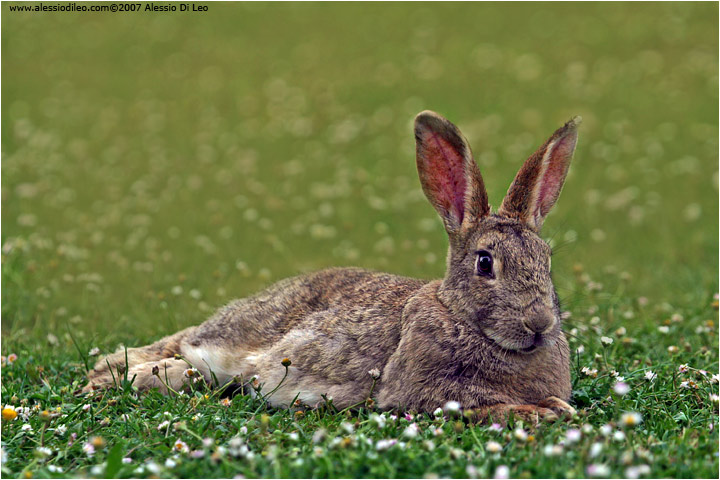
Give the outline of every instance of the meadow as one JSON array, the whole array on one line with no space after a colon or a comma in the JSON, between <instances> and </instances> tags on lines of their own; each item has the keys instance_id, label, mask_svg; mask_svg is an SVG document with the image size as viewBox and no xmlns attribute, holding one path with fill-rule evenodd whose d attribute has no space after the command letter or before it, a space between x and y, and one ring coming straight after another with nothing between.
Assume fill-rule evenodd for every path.
<instances>
[{"instance_id":1,"label":"meadow","mask_svg":"<svg viewBox=\"0 0 720 480\"><path fill-rule=\"evenodd\" d=\"M715 3L575 3L209 4L208 12L12 13L2 4L2 477L359 477L537 477L718 478L718 7ZM429 279L444 275L447 238L440 221L423 195L415 168L412 118L421 110L434 109L458 125L470 142L495 208L521 164L552 132L575 114L584 118L566 186L542 233L553 248L553 278L562 302L571 349L574 419L540 424L474 425L450 404L430 415L362 409L350 411L269 408L261 398L238 395L229 399L202 387L184 395L134 394L128 379L119 378L119 388L88 398L76 394L98 355L147 343L186 326L200 323L225 302L253 293L285 277L328 267L351 265Z\"/></svg>"}]
</instances>

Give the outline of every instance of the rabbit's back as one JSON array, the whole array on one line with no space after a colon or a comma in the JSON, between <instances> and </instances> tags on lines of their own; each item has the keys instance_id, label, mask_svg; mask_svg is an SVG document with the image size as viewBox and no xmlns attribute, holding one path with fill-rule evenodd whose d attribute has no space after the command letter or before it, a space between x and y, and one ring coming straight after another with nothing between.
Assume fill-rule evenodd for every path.
<instances>
[{"instance_id":1,"label":"rabbit's back","mask_svg":"<svg viewBox=\"0 0 720 480\"><path fill-rule=\"evenodd\" d=\"M382 324L386 326L401 314L408 297L423 285L425 281L355 268L333 268L285 279L252 296L233 301L219 310L196 330L188 342L198 344L210 341L214 344L242 345L247 348L259 348L276 342L291 330L303 326L310 326L321 329L350 328L364 329L381 320L377 313L383 312ZM349 316L356 319L348 325L342 316ZM321 322L317 314L330 312L334 315L321 315Z\"/></svg>"},{"instance_id":2,"label":"rabbit's back","mask_svg":"<svg viewBox=\"0 0 720 480\"><path fill-rule=\"evenodd\" d=\"M293 362L288 377L273 398L274 404L288 404L299 391L301 400L307 403L321 401L316 392L327 392L340 405L362 399L371 385L370 369L382 369L399 342L402 313L408 299L426 283L421 280L351 268L335 268L284 280L253 296L232 302L218 311L214 316L198 327L186 338L182 349L185 356L203 371L205 365L222 380L241 375L246 379L255 374L269 389L278 384L285 373L280 361L287 357Z\"/></svg>"}]
</instances>

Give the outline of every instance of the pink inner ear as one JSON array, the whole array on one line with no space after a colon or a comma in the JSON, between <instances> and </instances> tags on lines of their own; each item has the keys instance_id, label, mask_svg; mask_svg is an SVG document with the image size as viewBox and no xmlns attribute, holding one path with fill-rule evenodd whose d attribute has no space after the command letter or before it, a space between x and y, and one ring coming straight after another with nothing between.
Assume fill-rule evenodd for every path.
<instances>
[{"instance_id":1,"label":"pink inner ear","mask_svg":"<svg viewBox=\"0 0 720 480\"><path fill-rule=\"evenodd\" d=\"M464 169L464 158L451 143L435 133L430 132L427 141L423 142L425 153L423 160L426 165L426 180L429 186L435 193L435 201L445 209L448 213L456 218L459 225L463 220L465 203L466 181Z\"/></svg>"},{"instance_id":2,"label":"pink inner ear","mask_svg":"<svg viewBox=\"0 0 720 480\"><path fill-rule=\"evenodd\" d=\"M558 144L555 145L548 161L549 163L540 182L541 183L538 194L537 207L541 216L545 218L556 201L563 186L570 160L571 160L575 145L575 139L566 137L559 140Z\"/></svg>"}]
</instances>

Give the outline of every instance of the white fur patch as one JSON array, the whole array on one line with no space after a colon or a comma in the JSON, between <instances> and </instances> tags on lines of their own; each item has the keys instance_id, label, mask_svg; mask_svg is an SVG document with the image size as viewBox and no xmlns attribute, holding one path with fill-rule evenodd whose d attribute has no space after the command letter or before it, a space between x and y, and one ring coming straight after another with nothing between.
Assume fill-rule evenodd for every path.
<instances>
[{"instance_id":1,"label":"white fur patch","mask_svg":"<svg viewBox=\"0 0 720 480\"><path fill-rule=\"evenodd\" d=\"M186 360L189 362L203 374L208 382L212 381L213 373L218 380L222 385L236 376L242 376L248 379L252 376L252 370L254 370L254 364L250 359L255 357L244 352L231 352L217 348L214 349L206 347L191 347L183 344L182 352Z\"/></svg>"}]
</instances>

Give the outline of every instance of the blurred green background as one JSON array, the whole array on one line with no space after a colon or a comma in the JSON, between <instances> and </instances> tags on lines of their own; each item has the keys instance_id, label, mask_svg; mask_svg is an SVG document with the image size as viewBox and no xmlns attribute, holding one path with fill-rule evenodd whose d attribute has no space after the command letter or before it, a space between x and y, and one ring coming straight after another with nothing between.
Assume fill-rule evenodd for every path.
<instances>
[{"instance_id":1,"label":"blurred green background","mask_svg":"<svg viewBox=\"0 0 720 480\"><path fill-rule=\"evenodd\" d=\"M208 13L13 13L2 3L2 331L8 338L74 331L88 342L143 341L204 319L221 303L249 294L283 277L335 265L354 265L425 278L442 276L447 242L441 223L421 192L414 164L413 116L424 108L438 111L459 126L470 141L496 208L523 160L572 115L583 115L579 143L566 187L542 234L555 246L554 277L561 297L573 288L579 268L614 295L646 297L653 303L705 302L718 288L718 5L714 3L584 3L210 4Z\"/></svg>"}]
</instances>

